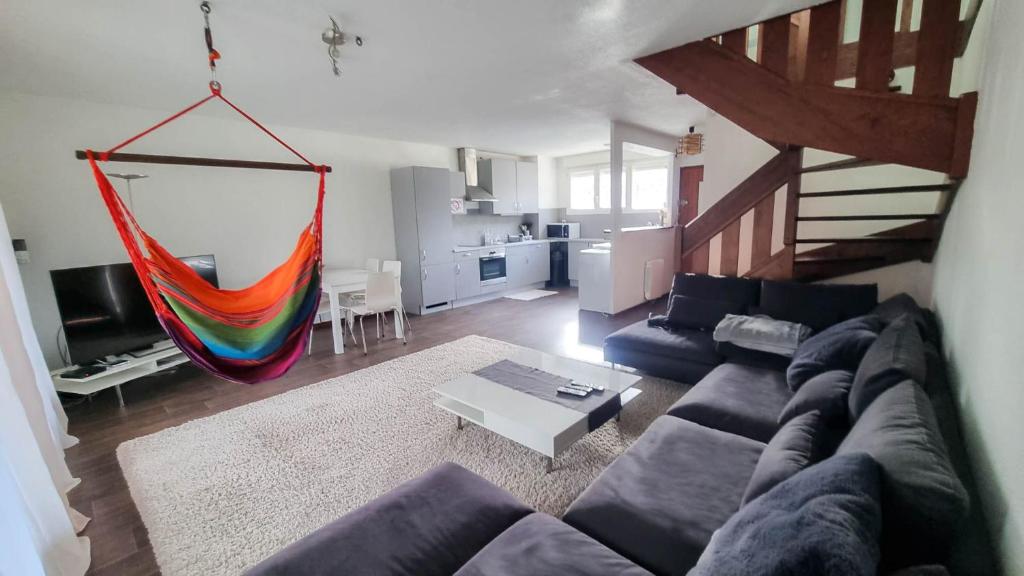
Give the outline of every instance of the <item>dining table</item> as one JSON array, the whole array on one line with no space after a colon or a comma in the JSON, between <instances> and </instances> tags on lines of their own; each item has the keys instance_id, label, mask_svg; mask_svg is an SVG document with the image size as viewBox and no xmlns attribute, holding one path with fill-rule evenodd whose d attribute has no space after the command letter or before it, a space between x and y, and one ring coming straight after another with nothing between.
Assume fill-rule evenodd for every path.
<instances>
[{"instance_id":1,"label":"dining table","mask_svg":"<svg viewBox=\"0 0 1024 576\"><path fill-rule=\"evenodd\" d=\"M366 291L368 272L364 269L358 268L328 267L324 266L321 287L323 293L327 294L330 306L331 326L335 354L344 354L344 336L342 320L341 299L343 295L362 292ZM402 314L396 312L394 319L395 336L398 340L404 337L404 327ZM352 330L351 317L349 317L349 330Z\"/></svg>"}]
</instances>

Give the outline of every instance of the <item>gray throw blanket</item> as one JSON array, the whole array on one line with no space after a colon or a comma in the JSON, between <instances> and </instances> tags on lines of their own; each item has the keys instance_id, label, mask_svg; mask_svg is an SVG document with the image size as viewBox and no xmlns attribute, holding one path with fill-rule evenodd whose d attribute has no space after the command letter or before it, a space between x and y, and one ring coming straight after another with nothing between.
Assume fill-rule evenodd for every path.
<instances>
[{"instance_id":1,"label":"gray throw blanket","mask_svg":"<svg viewBox=\"0 0 1024 576\"><path fill-rule=\"evenodd\" d=\"M810 336L812 330L805 325L773 319L766 316L748 316L727 314L715 329L713 339L717 342L729 342L739 347L792 357L801 342Z\"/></svg>"}]
</instances>

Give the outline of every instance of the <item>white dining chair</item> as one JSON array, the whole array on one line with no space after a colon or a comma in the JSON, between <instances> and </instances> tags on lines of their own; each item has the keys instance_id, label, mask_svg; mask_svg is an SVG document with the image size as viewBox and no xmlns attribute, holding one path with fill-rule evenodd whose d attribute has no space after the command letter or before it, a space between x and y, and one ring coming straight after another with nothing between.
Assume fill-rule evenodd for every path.
<instances>
[{"instance_id":1,"label":"white dining chair","mask_svg":"<svg viewBox=\"0 0 1024 576\"><path fill-rule=\"evenodd\" d=\"M386 312L400 313L400 304L398 298L398 290L394 275L390 272L370 272L367 277L366 299L364 303L345 308L346 314L359 319L360 333L364 350L364 355L368 354L363 319L367 316L375 316L376 320L377 338L381 339L382 331L379 317ZM403 331L403 343L407 342Z\"/></svg>"},{"instance_id":2,"label":"white dining chair","mask_svg":"<svg viewBox=\"0 0 1024 576\"><path fill-rule=\"evenodd\" d=\"M329 297L325 294L321 294L320 302L316 313L318 322L322 314L330 317L330 304ZM343 339L347 325L349 335L355 345L356 342L354 332L346 317L343 317L341 324L342 337ZM313 336L315 329L316 321L312 327L311 327L307 345L307 356L311 355Z\"/></svg>"},{"instance_id":3,"label":"white dining chair","mask_svg":"<svg viewBox=\"0 0 1024 576\"><path fill-rule=\"evenodd\" d=\"M398 293L399 313L401 313L404 320L404 329L411 332L411 324L409 323L408 316L405 310L402 296L401 277L402 261L383 260L382 265L381 272L390 272L394 275ZM386 316L384 320L386 324Z\"/></svg>"},{"instance_id":4,"label":"white dining chair","mask_svg":"<svg viewBox=\"0 0 1024 576\"><path fill-rule=\"evenodd\" d=\"M365 292L354 292L343 295L342 299L344 306L355 306L365 301ZM381 266L382 260L378 258L367 258L365 261L364 268L368 273L381 272Z\"/></svg>"}]
</instances>

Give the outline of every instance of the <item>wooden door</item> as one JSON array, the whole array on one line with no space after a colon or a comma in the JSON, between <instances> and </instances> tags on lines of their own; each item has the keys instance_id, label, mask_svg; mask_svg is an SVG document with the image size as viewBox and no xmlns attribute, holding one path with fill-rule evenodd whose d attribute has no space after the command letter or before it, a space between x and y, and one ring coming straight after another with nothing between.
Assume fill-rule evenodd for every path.
<instances>
[{"instance_id":1,"label":"wooden door","mask_svg":"<svg viewBox=\"0 0 1024 576\"><path fill-rule=\"evenodd\" d=\"M680 167L678 206L678 224L685 225L697 217L698 202L700 185L703 180L704 170L703 166Z\"/></svg>"}]
</instances>

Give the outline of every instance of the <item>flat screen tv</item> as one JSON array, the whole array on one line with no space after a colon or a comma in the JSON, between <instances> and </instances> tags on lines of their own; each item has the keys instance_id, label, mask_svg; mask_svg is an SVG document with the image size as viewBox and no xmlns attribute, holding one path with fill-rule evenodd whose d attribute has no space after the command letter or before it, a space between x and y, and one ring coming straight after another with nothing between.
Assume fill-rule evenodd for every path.
<instances>
[{"instance_id":1,"label":"flat screen tv","mask_svg":"<svg viewBox=\"0 0 1024 576\"><path fill-rule=\"evenodd\" d=\"M57 270L50 272L71 362L75 364L87 364L108 355L118 355L146 347L167 338L130 263ZM215 258L211 255L181 258L214 286L218 286Z\"/></svg>"}]
</instances>

